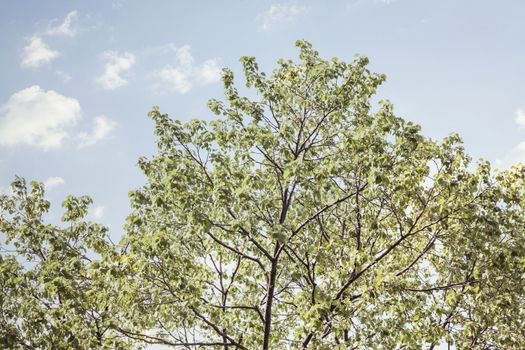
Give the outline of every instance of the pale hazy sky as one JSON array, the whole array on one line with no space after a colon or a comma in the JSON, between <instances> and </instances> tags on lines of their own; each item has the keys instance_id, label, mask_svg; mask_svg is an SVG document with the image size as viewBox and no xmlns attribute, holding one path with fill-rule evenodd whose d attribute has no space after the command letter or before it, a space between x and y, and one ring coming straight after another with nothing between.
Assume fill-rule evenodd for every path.
<instances>
[{"instance_id":1,"label":"pale hazy sky","mask_svg":"<svg viewBox=\"0 0 525 350\"><path fill-rule=\"evenodd\" d=\"M398 115L422 125L424 134L438 139L454 131L462 134L468 152L476 159L482 157L502 167L525 158L525 1L393 0L299 1L36 1L14 1L0 0L0 190L4 192L15 175L47 182L49 196L56 207L67 193L92 195L95 203L90 217L110 226L115 237L120 235L125 217L129 211L127 193L145 182L135 164L140 155L150 156L155 152L152 122L146 116L152 105L158 105L174 119L213 118L205 104L209 98L222 98L219 69L227 65L240 75L239 56L256 55L263 69L271 70L279 57L296 58L295 39L308 39L325 58L336 56L349 61L357 53L370 57L370 68L389 77L377 96L393 101ZM54 210L50 217L54 221L60 214Z\"/></svg>"}]
</instances>

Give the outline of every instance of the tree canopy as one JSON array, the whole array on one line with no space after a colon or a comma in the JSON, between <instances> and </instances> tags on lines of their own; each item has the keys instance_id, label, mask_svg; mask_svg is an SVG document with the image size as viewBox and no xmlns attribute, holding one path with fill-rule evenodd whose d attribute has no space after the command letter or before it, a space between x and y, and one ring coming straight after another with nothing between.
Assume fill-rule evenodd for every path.
<instances>
[{"instance_id":1,"label":"tree canopy","mask_svg":"<svg viewBox=\"0 0 525 350\"><path fill-rule=\"evenodd\" d=\"M43 216L49 209L42 184L15 179L12 194L0 196L0 231L9 239L0 255L0 346L13 349L120 348L141 347L148 343L190 349L433 349L446 342L460 349L517 349L525 347L525 168L521 165L495 172L485 160L473 165L455 133L438 142L422 135L418 125L395 116L392 103L380 100L376 106L370 101L385 77L367 70L368 59L359 56L349 63L337 59L323 60L307 41L298 41L299 61L281 60L271 74L261 72L254 57L241 57L247 88L255 91L255 99L244 97L236 87L232 70L223 69L225 100L210 100L209 107L219 118L182 123L154 108L149 114L155 123L158 151L153 157L139 159L139 167L148 178L145 186L130 193L132 208L120 244L111 244L105 227L85 220L90 201L89 197L68 197L64 204L63 226L45 224Z\"/></svg>"}]
</instances>

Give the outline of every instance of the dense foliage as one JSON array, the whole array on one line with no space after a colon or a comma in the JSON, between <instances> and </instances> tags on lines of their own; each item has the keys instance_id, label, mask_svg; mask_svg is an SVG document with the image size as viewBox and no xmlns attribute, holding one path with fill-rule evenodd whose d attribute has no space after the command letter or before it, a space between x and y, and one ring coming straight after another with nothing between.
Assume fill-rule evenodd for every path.
<instances>
[{"instance_id":1,"label":"dense foliage","mask_svg":"<svg viewBox=\"0 0 525 350\"><path fill-rule=\"evenodd\" d=\"M146 186L130 193L132 208L120 245L109 243L105 227L84 220L90 200L86 197L65 200L64 228L45 224L42 216L49 208L41 184L33 183L31 190L21 178L13 183L13 195L1 196L0 230L10 242L0 254L0 346L19 349L126 348L152 343L190 349L432 349L446 342L460 349L517 349L525 347L525 210L525 167L519 166L495 173L483 160L473 167L456 134L438 142L421 135L419 126L395 116L388 100L373 108L370 100L385 77L368 71L366 58L359 57L350 63L322 60L307 42L299 41L300 63L282 60L270 76L260 72L254 57L242 58L247 87L258 92L254 101L242 96L236 88L232 71L224 69L225 101L210 100L209 108L221 118L214 120L175 121L155 108L150 113L158 140L158 153L150 159L140 159L138 164L148 179Z\"/></svg>"}]
</instances>

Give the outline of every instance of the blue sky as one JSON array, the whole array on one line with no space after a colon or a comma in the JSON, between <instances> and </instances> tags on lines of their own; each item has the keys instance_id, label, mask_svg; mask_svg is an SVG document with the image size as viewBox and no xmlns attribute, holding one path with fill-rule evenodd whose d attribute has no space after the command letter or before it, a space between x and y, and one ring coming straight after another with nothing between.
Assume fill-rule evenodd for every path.
<instances>
[{"instance_id":1,"label":"blue sky","mask_svg":"<svg viewBox=\"0 0 525 350\"><path fill-rule=\"evenodd\" d=\"M66 194L90 194L95 200L90 218L109 225L115 238L121 234L124 220L129 211L127 193L146 182L136 166L137 157L154 155L153 123L145 116L154 104L177 119L214 118L205 106L208 98L222 98L222 88L218 80L221 67L230 67L241 77L238 59L243 55L256 55L263 69L271 70L279 57L296 58L295 39L308 39L325 58L336 56L349 61L356 53L370 57L372 70L386 74L388 78L377 96L394 102L398 115L422 125L424 134L437 139L456 131L464 138L467 150L475 159L483 157L501 168L525 159L525 44L525 1L391 0L301 1L129 1L4 1L0 3L0 190L5 191L16 174L31 180L46 181L50 200L57 207ZM52 220L58 219L60 210L50 214Z\"/></svg>"}]
</instances>

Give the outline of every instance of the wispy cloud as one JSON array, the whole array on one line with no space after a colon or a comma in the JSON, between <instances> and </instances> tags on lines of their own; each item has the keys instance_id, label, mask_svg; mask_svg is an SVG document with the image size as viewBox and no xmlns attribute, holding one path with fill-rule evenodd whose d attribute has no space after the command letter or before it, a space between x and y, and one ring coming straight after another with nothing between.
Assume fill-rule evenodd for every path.
<instances>
[{"instance_id":1,"label":"wispy cloud","mask_svg":"<svg viewBox=\"0 0 525 350\"><path fill-rule=\"evenodd\" d=\"M88 132L83 132L78 135L79 142L78 147L82 148L90 146L103 139L107 137L115 127L116 127L117 123L103 115L94 118L94 125L92 131Z\"/></svg>"},{"instance_id":2,"label":"wispy cloud","mask_svg":"<svg viewBox=\"0 0 525 350\"><path fill-rule=\"evenodd\" d=\"M496 167L501 168L507 168L518 163L522 163L525 162L525 142L521 142L509 151L500 159L496 159L495 163Z\"/></svg>"},{"instance_id":3,"label":"wispy cloud","mask_svg":"<svg viewBox=\"0 0 525 350\"><path fill-rule=\"evenodd\" d=\"M42 65L50 62L61 54L58 51L50 49L48 45L41 38L37 36L33 36L29 41L27 45L23 48L22 59L21 65L25 67L38 67Z\"/></svg>"},{"instance_id":4,"label":"wispy cloud","mask_svg":"<svg viewBox=\"0 0 525 350\"><path fill-rule=\"evenodd\" d=\"M278 3L270 6L270 8L260 15L257 18L260 23L260 28L265 31L271 30L274 26L285 23L291 23L295 21L298 17L308 11L308 7L303 5L294 4Z\"/></svg>"},{"instance_id":5,"label":"wispy cloud","mask_svg":"<svg viewBox=\"0 0 525 350\"><path fill-rule=\"evenodd\" d=\"M94 208L93 208L92 212L91 212L94 219L98 220L101 219L104 213L105 207L103 206L98 206Z\"/></svg>"},{"instance_id":6,"label":"wispy cloud","mask_svg":"<svg viewBox=\"0 0 525 350\"><path fill-rule=\"evenodd\" d=\"M12 146L22 144L34 146L45 150L60 147L63 141L69 134L68 130L81 116L80 104L76 99L64 96L52 90L46 91L35 85L14 93L4 105L0 107L0 146Z\"/></svg>"},{"instance_id":7,"label":"wispy cloud","mask_svg":"<svg viewBox=\"0 0 525 350\"><path fill-rule=\"evenodd\" d=\"M50 191L55 188L65 183L64 179L61 177L48 177L44 182L44 184L46 191Z\"/></svg>"},{"instance_id":8,"label":"wispy cloud","mask_svg":"<svg viewBox=\"0 0 525 350\"><path fill-rule=\"evenodd\" d=\"M116 9L120 9L121 8L126 4L126 0L113 0L111 3L112 8Z\"/></svg>"},{"instance_id":9,"label":"wispy cloud","mask_svg":"<svg viewBox=\"0 0 525 350\"><path fill-rule=\"evenodd\" d=\"M78 15L77 11L71 11L60 24L56 24L57 20L56 19L51 22L46 30L33 34L26 45L22 50L22 58L21 65L24 67L36 68L44 64L49 63L60 55L59 51L50 48L48 44L44 40L45 37L58 36L65 36L74 37L76 33L76 28L75 21Z\"/></svg>"},{"instance_id":10,"label":"wispy cloud","mask_svg":"<svg viewBox=\"0 0 525 350\"><path fill-rule=\"evenodd\" d=\"M45 34L49 36L67 36L74 37L77 31L76 24L76 20L79 13L75 10L68 13L64 19L60 24L54 25L57 21L56 19L52 21L48 29Z\"/></svg>"},{"instance_id":11,"label":"wispy cloud","mask_svg":"<svg viewBox=\"0 0 525 350\"><path fill-rule=\"evenodd\" d=\"M200 64L196 64L189 45L185 45L179 48L171 44L170 48L175 55L175 65L168 64L161 69L153 72L151 76L155 81L153 85L155 91L160 92L175 92L183 94L187 93L195 86L202 86L214 83L220 80L221 74L221 69L218 59L210 59L205 61Z\"/></svg>"},{"instance_id":12,"label":"wispy cloud","mask_svg":"<svg viewBox=\"0 0 525 350\"><path fill-rule=\"evenodd\" d=\"M135 62L135 57L132 53L126 52L121 54L115 51L106 51L101 54L102 59L106 61L103 74L96 79L96 82L104 89L109 90L113 90L126 85L128 82L129 71Z\"/></svg>"},{"instance_id":13,"label":"wispy cloud","mask_svg":"<svg viewBox=\"0 0 525 350\"><path fill-rule=\"evenodd\" d=\"M519 128L521 128L525 127L525 113L522 109L518 109L515 113L515 118L514 120L516 124Z\"/></svg>"},{"instance_id":14,"label":"wispy cloud","mask_svg":"<svg viewBox=\"0 0 525 350\"><path fill-rule=\"evenodd\" d=\"M48 44L44 41L44 37L57 36L66 36L73 37L76 33L75 21L78 15L77 11L71 11L60 24L55 24L58 20L56 19L52 21L46 30L34 34L29 39L26 46L22 50L22 67L27 67L36 68L48 63L60 56L60 52L56 50L51 49Z\"/></svg>"},{"instance_id":15,"label":"wispy cloud","mask_svg":"<svg viewBox=\"0 0 525 350\"><path fill-rule=\"evenodd\" d=\"M518 163L525 163L525 141L521 142L507 152L502 158L496 159L495 165L500 168L507 168ZM521 109L517 109L515 113L514 121L520 130L525 127L525 112Z\"/></svg>"},{"instance_id":16,"label":"wispy cloud","mask_svg":"<svg viewBox=\"0 0 525 350\"><path fill-rule=\"evenodd\" d=\"M54 72L56 73L55 74L65 83L69 82L72 78L69 74L63 71L59 70L58 70Z\"/></svg>"}]
</instances>

